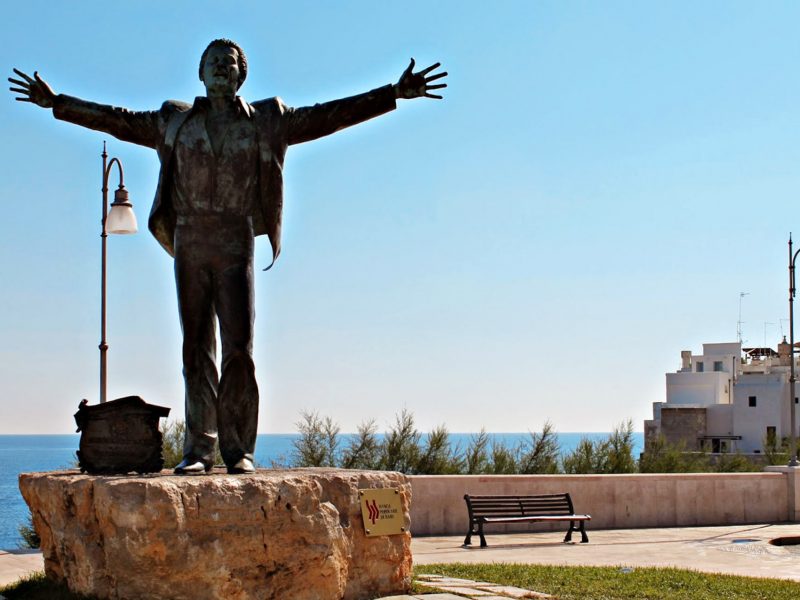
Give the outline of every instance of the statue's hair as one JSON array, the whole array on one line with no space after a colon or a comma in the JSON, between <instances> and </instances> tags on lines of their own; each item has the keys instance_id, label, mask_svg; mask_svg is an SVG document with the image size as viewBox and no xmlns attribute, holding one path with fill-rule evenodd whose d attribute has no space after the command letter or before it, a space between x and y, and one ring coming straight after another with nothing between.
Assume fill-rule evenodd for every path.
<instances>
[{"instance_id":1,"label":"statue's hair","mask_svg":"<svg viewBox=\"0 0 800 600\"><path fill-rule=\"evenodd\" d=\"M247 75L247 61L245 53L237 43L227 38L221 38L211 41L204 51L201 57L199 67L199 77L203 81L203 71L205 62L207 55L211 48L218 47L231 48L236 50L238 55L239 77L237 89L241 87L245 80Z\"/></svg>"}]
</instances>

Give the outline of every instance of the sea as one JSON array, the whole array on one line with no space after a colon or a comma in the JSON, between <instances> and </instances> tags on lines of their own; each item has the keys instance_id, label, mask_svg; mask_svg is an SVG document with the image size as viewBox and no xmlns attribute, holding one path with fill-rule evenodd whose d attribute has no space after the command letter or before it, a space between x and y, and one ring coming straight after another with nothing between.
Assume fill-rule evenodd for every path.
<instances>
[{"instance_id":1,"label":"sea","mask_svg":"<svg viewBox=\"0 0 800 600\"><path fill-rule=\"evenodd\" d=\"M79 434L57 435L0 435L0 549L11 550L21 547L22 539L19 533L19 526L26 523L29 514L18 488L18 477L20 473L76 468L77 462L75 453L79 444ZM258 434L255 459L258 466L266 467L292 464L293 442L299 438L299 434ZM559 446L562 453L572 451L583 437L595 440L606 439L610 433L591 432L587 433L558 433ZM491 439L510 448L530 439L530 433L498 433L490 434ZM474 433L450 433L451 447L465 449ZM634 435L634 458L643 450L643 433L637 431Z\"/></svg>"}]
</instances>

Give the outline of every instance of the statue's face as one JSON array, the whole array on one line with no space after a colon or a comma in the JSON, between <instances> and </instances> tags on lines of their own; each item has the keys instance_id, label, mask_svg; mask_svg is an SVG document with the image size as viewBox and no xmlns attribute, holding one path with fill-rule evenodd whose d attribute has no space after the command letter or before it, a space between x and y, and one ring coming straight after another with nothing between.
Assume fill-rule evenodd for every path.
<instances>
[{"instance_id":1,"label":"statue's face","mask_svg":"<svg viewBox=\"0 0 800 600\"><path fill-rule=\"evenodd\" d=\"M236 49L228 47L212 47L208 52L203 68L203 80L208 96L231 96L236 94L240 73L239 68L238 53Z\"/></svg>"}]
</instances>

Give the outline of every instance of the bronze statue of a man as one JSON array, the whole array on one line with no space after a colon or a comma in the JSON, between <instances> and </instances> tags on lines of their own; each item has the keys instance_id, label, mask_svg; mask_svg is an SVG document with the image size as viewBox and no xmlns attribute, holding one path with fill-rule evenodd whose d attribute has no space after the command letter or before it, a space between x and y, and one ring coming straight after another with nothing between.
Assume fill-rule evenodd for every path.
<instances>
[{"instance_id":1,"label":"bronze statue of a man","mask_svg":"<svg viewBox=\"0 0 800 600\"><path fill-rule=\"evenodd\" d=\"M216 438L229 473L253 473L253 457L257 433L258 391L252 354L254 315L253 268L254 236L268 235L275 260L279 256L283 197L282 172L287 146L312 140L393 110L396 98L442 98L431 92L447 85L431 83L446 76L446 72L430 75L440 63L414 73L414 59L395 85L390 84L356 96L301 108L289 108L277 97L249 104L236 94L247 75L247 60L241 48L229 39L213 40L200 57L199 75L207 93L190 104L166 100L159 110L137 112L58 94L35 72L33 78L14 68L17 78L9 78L18 100L53 109L54 117L113 135L119 139L156 149L161 165L158 185L148 224L150 231L173 258L183 338L183 369L186 393L186 432L183 461L174 469L177 474L199 474L212 469ZM219 323L222 346L221 375L216 370L215 316Z\"/></svg>"}]
</instances>

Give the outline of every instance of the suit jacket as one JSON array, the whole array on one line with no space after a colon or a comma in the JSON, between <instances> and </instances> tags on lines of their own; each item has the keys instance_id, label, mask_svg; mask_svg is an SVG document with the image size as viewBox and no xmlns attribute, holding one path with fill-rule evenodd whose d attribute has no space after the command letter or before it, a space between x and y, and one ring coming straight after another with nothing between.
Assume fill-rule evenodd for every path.
<instances>
[{"instance_id":1,"label":"suit jacket","mask_svg":"<svg viewBox=\"0 0 800 600\"><path fill-rule=\"evenodd\" d=\"M253 223L255 235L268 235L273 251L273 263L280 253L283 194L282 172L287 146L318 138L393 110L396 105L392 84L363 94L303 108L289 108L277 97L250 103L236 97L246 116L255 120L258 149L259 187ZM201 98L196 99L194 105L172 100L164 102L159 110L142 112L90 102L62 94L55 99L54 114L56 118L108 133L119 139L156 149L161 163L158 184L148 223L149 230L169 254L174 256L174 237L176 217L170 197L173 173L173 153L180 129Z\"/></svg>"}]
</instances>

